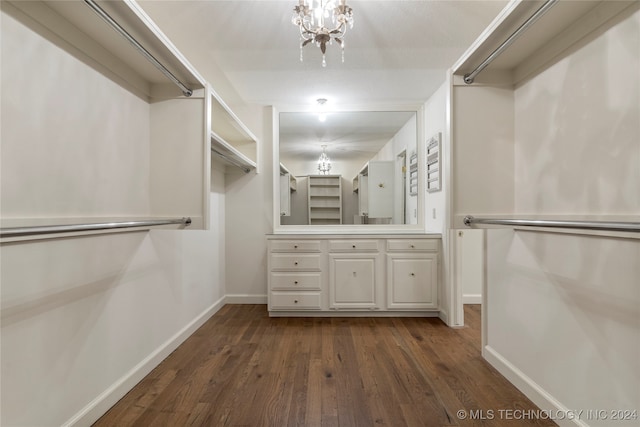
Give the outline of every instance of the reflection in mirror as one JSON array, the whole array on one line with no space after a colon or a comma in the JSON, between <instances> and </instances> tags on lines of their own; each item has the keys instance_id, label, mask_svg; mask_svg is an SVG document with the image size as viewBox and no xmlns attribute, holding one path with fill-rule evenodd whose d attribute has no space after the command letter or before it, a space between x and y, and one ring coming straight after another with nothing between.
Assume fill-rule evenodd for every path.
<instances>
[{"instance_id":1,"label":"reflection in mirror","mask_svg":"<svg viewBox=\"0 0 640 427\"><path fill-rule=\"evenodd\" d=\"M417 148L417 120L415 111L360 111L327 113L322 118L318 113L302 112L282 112L279 116L280 206L280 225L367 224L417 224L418 193ZM330 168L321 162L323 150L329 159Z\"/></svg>"}]
</instances>

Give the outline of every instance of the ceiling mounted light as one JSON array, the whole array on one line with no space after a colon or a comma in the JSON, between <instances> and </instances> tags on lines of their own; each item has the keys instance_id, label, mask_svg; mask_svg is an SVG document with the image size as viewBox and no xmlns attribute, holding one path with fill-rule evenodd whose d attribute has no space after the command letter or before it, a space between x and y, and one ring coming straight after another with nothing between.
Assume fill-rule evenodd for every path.
<instances>
[{"instance_id":1,"label":"ceiling mounted light","mask_svg":"<svg viewBox=\"0 0 640 427\"><path fill-rule=\"evenodd\" d=\"M345 45L344 38L348 23L351 29L353 26L353 12L352 8L346 5L346 0L299 0L299 4L294 7L292 23L300 28L300 61L303 61L303 47L313 41L322 50L322 66L326 68L326 60L325 55L327 43L332 44L334 39L341 47L342 51L342 62L344 62L344 49ZM333 28L328 28L329 24Z\"/></svg>"},{"instance_id":2,"label":"ceiling mounted light","mask_svg":"<svg viewBox=\"0 0 640 427\"><path fill-rule=\"evenodd\" d=\"M318 169L319 173L325 175L329 174L329 172L331 168L331 163L329 158L326 153L326 145L322 145L322 152L319 158L318 163Z\"/></svg>"},{"instance_id":3,"label":"ceiling mounted light","mask_svg":"<svg viewBox=\"0 0 640 427\"><path fill-rule=\"evenodd\" d=\"M320 122L325 122L327 117L326 112L324 105L327 101L327 99L325 98L319 98L318 100L317 98L318 107L319 115L318 113L318 118Z\"/></svg>"}]
</instances>

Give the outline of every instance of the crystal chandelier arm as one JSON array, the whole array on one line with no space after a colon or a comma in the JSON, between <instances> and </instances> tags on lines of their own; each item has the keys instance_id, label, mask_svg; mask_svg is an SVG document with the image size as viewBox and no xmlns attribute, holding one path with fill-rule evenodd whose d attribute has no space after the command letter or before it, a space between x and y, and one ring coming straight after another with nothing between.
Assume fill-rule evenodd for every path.
<instances>
[{"instance_id":1,"label":"crystal chandelier arm","mask_svg":"<svg viewBox=\"0 0 640 427\"><path fill-rule=\"evenodd\" d=\"M344 35L346 32L346 26L344 22L337 27L329 32L331 34L339 34L340 37L344 36Z\"/></svg>"},{"instance_id":2,"label":"crystal chandelier arm","mask_svg":"<svg viewBox=\"0 0 640 427\"><path fill-rule=\"evenodd\" d=\"M301 35L304 33L307 33L311 35L316 35L318 32L317 28L316 30L311 29L305 24L304 20L301 19L299 24Z\"/></svg>"}]
</instances>

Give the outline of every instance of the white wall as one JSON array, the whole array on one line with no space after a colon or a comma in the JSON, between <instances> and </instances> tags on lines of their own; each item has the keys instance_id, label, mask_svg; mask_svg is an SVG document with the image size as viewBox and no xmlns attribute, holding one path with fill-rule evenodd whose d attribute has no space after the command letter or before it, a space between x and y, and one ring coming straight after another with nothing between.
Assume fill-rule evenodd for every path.
<instances>
[{"instance_id":1,"label":"white wall","mask_svg":"<svg viewBox=\"0 0 640 427\"><path fill-rule=\"evenodd\" d=\"M503 230L487 230L488 262L487 306L489 319L484 355L543 409L585 410L582 426L637 426L637 420L620 421L589 419L585 412L590 409L604 410L608 414L613 410L637 410L640 399L640 344L638 332L640 328L640 289L637 282L640 277L640 240Z\"/></svg>"},{"instance_id":2,"label":"white wall","mask_svg":"<svg viewBox=\"0 0 640 427\"><path fill-rule=\"evenodd\" d=\"M3 12L2 17L2 95L1 99L2 127L1 188L3 221L12 218L57 218L125 215L134 216L148 216L150 212L150 131L149 127L150 109L149 105L64 52Z\"/></svg>"},{"instance_id":3,"label":"white wall","mask_svg":"<svg viewBox=\"0 0 640 427\"><path fill-rule=\"evenodd\" d=\"M255 110L252 115L247 115L246 125L255 133L261 144L258 160L261 172L245 174L238 170L227 174L225 190L226 212L225 228L226 238L226 301L232 303L255 303L266 304L267 286L266 234L271 233L273 228L273 176L271 108L266 107Z\"/></svg>"},{"instance_id":4,"label":"white wall","mask_svg":"<svg viewBox=\"0 0 640 427\"><path fill-rule=\"evenodd\" d=\"M130 233L74 238L66 238L3 245L1 262L2 300L2 420L1 425L61 425L75 417L80 417L80 424L87 425L114 403L193 331L198 322L213 314L214 304L223 297L221 284L213 281L216 274L211 251L215 238L211 232L155 230L149 233Z\"/></svg>"},{"instance_id":5,"label":"white wall","mask_svg":"<svg viewBox=\"0 0 640 427\"><path fill-rule=\"evenodd\" d=\"M482 298L484 283L484 264L485 260L484 249L485 230L469 229L464 230L453 230L453 237L455 240L455 280L457 280L461 288L463 304L482 304Z\"/></svg>"},{"instance_id":6,"label":"white wall","mask_svg":"<svg viewBox=\"0 0 640 427\"><path fill-rule=\"evenodd\" d=\"M88 426L219 308L224 301L224 255L219 228L213 231L163 230L42 239L2 244L0 264L1 333L1 381L0 421L2 425L55 426L73 422ZM1 25L2 161L2 219L26 222L30 218L51 224L61 218L73 223L85 217L147 217L150 213L150 152L152 148L149 105L3 13ZM213 214L224 202L216 185L211 200ZM212 218L212 226L220 226L216 218Z\"/></svg>"},{"instance_id":7,"label":"white wall","mask_svg":"<svg viewBox=\"0 0 640 427\"><path fill-rule=\"evenodd\" d=\"M463 228L462 219L467 214L477 215L502 216L512 213L514 208L514 125L513 90L509 87L471 86L455 85L453 89L452 107L453 111L453 133L452 156L455 167L452 171L452 220L453 228Z\"/></svg>"},{"instance_id":8,"label":"white wall","mask_svg":"<svg viewBox=\"0 0 640 427\"><path fill-rule=\"evenodd\" d=\"M487 311L488 325L485 355L543 408L582 410L638 409L640 400L640 286L640 241L637 236L599 236L521 231L487 230ZM588 217L638 218L640 208L640 107L640 12L636 11L611 28L600 29L588 42L574 48L570 54L515 90L514 205L516 214ZM581 426L637 425L637 419L625 422L584 417Z\"/></svg>"},{"instance_id":9,"label":"white wall","mask_svg":"<svg viewBox=\"0 0 640 427\"><path fill-rule=\"evenodd\" d=\"M554 215L637 215L640 211L640 91L638 81L640 74L640 11L556 64L515 91L515 212L525 214L530 213Z\"/></svg>"},{"instance_id":10,"label":"white wall","mask_svg":"<svg viewBox=\"0 0 640 427\"><path fill-rule=\"evenodd\" d=\"M444 82L425 103L424 112L424 136L426 141L434 135L440 133L441 137L441 164L443 169L446 164L445 159L449 156L451 151L447 121L447 114L449 90L449 82ZM448 190L447 173L446 175L442 169L441 174L441 191L429 193L425 191L425 209L424 207L426 230L429 232L442 233L445 228L445 219L447 214L446 197Z\"/></svg>"}]
</instances>

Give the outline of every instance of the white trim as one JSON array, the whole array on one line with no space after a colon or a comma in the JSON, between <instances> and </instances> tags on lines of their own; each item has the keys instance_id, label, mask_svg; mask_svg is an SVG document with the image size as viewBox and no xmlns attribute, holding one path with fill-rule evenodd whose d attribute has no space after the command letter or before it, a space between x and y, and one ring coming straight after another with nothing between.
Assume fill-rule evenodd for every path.
<instances>
[{"instance_id":1,"label":"white trim","mask_svg":"<svg viewBox=\"0 0 640 427\"><path fill-rule=\"evenodd\" d=\"M225 305L225 297L222 297L193 320L124 375L63 424L64 427L91 425L103 415L118 401L157 366L202 325Z\"/></svg>"},{"instance_id":2,"label":"white trim","mask_svg":"<svg viewBox=\"0 0 640 427\"><path fill-rule=\"evenodd\" d=\"M379 317L402 317L439 318L439 311L421 311L417 310L409 311L372 311L368 310L364 311L354 311L344 310L324 311L316 310L300 311L281 311L269 311L269 317L347 317L351 318L360 317L366 317L370 318Z\"/></svg>"},{"instance_id":3,"label":"white trim","mask_svg":"<svg viewBox=\"0 0 640 427\"><path fill-rule=\"evenodd\" d=\"M488 345L483 347L482 353L483 357L509 381L532 401L542 410L557 414L567 414L575 412L562 404L544 389L507 360L495 350ZM557 423L560 427L588 427L588 424L578 419L572 419L557 417L552 420Z\"/></svg>"},{"instance_id":4,"label":"white trim","mask_svg":"<svg viewBox=\"0 0 640 427\"><path fill-rule=\"evenodd\" d=\"M449 325L448 320L448 315L446 311L442 310L440 310L438 314L438 318L442 321L447 325Z\"/></svg>"},{"instance_id":5,"label":"white trim","mask_svg":"<svg viewBox=\"0 0 640 427\"><path fill-rule=\"evenodd\" d=\"M482 304L482 294L463 294L463 304Z\"/></svg>"},{"instance_id":6,"label":"white trim","mask_svg":"<svg viewBox=\"0 0 640 427\"><path fill-rule=\"evenodd\" d=\"M267 305L267 295L243 294L227 294L225 298L225 304L262 304Z\"/></svg>"}]
</instances>

